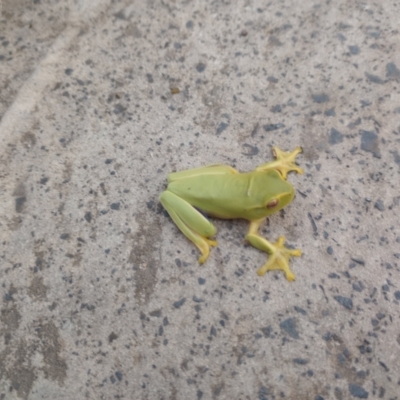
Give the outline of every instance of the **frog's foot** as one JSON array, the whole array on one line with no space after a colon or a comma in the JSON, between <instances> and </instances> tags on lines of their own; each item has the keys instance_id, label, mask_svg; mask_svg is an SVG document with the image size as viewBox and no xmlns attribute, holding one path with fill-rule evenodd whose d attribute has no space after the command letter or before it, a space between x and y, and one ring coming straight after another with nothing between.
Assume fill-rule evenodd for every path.
<instances>
[{"instance_id":1,"label":"frog's foot","mask_svg":"<svg viewBox=\"0 0 400 400\"><path fill-rule=\"evenodd\" d=\"M208 239L209 238L200 238L202 239L195 242L196 247L200 250L202 254L199 259L198 261L201 265L202 264L208 259L210 253L210 249L211 245L213 247L217 246L217 241Z\"/></svg>"},{"instance_id":2,"label":"frog's foot","mask_svg":"<svg viewBox=\"0 0 400 400\"><path fill-rule=\"evenodd\" d=\"M267 262L265 265L258 269L257 274L262 277L267 271L276 270L282 270L285 274L287 280L291 281L295 280L295 276L290 269L289 265L289 261L290 257L298 257L302 254L301 250L297 249L289 249L284 246L285 239L282 235L275 243L271 244L268 251L270 254Z\"/></svg>"},{"instance_id":3,"label":"frog's foot","mask_svg":"<svg viewBox=\"0 0 400 400\"><path fill-rule=\"evenodd\" d=\"M256 168L256 171L262 171L277 170L285 180L289 171L294 171L301 174L303 173L303 169L298 166L295 161L297 155L302 152L302 148L300 147L295 148L292 152L285 152L274 146L272 149L275 160L261 165Z\"/></svg>"},{"instance_id":4,"label":"frog's foot","mask_svg":"<svg viewBox=\"0 0 400 400\"><path fill-rule=\"evenodd\" d=\"M293 171L303 175L303 169L298 166L295 162L296 156L303 151L301 147L297 147L291 152L285 152L274 146L272 149L274 157L276 158L275 165L275 169L279 171L285 180L288 172Z\"/></svg>"}]
</instances>

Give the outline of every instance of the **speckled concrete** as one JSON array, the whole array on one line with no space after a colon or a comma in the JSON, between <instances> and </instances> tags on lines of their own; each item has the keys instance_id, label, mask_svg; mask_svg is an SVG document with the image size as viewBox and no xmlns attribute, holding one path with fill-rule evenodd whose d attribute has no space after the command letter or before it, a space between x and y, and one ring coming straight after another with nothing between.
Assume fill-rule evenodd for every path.
<instances>
[{"instance_id":1,"label":"speckled concrete","mask_svg":"<svg viewBox=\"0 0 400 400\"><path fill-rule=\"evenodd\" d=\"M0 293L0 399L250 399L343 400L352 399L400 400L400 1L371 1L181 1L3 0L0 21ZM299 193L294 202L263 229L263 235L273 240L284 233L290 245L303 249L304 255L291 261L297 280L290 284L278 271L259 278L256 273L267 257L244 242L246 221L216 221L219 244L205 265L197 265L198 252L178 230L157 202L168 172L218 162L227 163L245 172L271 159L271 145L290 150L300 144L305 151L298 159L306 174L288 177Z\"/></svg>"}]
</instances>

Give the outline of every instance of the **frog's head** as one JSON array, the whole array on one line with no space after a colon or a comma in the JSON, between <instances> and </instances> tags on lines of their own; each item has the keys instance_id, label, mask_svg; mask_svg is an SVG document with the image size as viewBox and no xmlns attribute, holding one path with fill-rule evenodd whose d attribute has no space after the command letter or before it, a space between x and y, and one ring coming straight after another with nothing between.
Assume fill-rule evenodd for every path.
<instances>
[{"instance_id":1,"label":"frog's head","mask_svg":"<svg viewBox=\"0 0 400 400\"><path fill-rule=\"evenodd\" d=\"M263 204L265 211L264 215L268 216L282 209L290 203L291 203L294 197L295 193L293 186L287 181L283 178L279 172L275 170L270 170L272 171L268 171L268 176L269 180L268 189L264 198Z\"/></svg>"}]
</instances>

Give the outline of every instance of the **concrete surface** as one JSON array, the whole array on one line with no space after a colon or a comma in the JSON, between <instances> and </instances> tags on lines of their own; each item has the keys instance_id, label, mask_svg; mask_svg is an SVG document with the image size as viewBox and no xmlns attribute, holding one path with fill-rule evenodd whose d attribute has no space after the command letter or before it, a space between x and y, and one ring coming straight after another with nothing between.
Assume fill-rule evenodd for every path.
<instances>
[{"instance_id":1,"label":"concrete surface","mask_svg":"<svg viewBox=\"0 0 400 400\"><path fill-rule=\"evenodd\" d=\"M312 399L400 399L400 32L400 1L250 1L183 1L3 0L0 23L0 178L1 236L0 399ZM280 272L258 277L255 270L265 262L266 255L245 244L246 221L217 221L219 245L204 266L197 265L198 252L161 210L157 198L165 186L168 172L216 162L228 163L245 172L270 159L272 144L289 150L300 144L305 150L299 161L306 171L304 176L289 175L299 194L283 214L272 217L262 233L273 241L283 233L290 244L303 249L304 257L291 261L297 280L289 284Z\"/></svg>"}]
</instances>

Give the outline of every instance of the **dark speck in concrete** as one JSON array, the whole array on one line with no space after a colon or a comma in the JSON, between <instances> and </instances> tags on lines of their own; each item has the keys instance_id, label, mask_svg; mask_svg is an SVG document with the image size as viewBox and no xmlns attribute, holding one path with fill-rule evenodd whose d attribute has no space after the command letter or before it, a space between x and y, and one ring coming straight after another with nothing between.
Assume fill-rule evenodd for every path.
<instances>
[{"instance_id":1,"label":"dark speck in concrete","mask_svg":"<svg viewBox=\"0 0 400 400\"><path fill-rule=\"evenodd\" d=\"M396 300L400 300L400 291L396 291L394 294Z\"/></svg>"},{"instance_id":2,"label":"dark speck in concrete","mask_svg":"<svg viewBox=\"0 0 400 400\"><path fill-rule=\"evenodd\" d=\"M118 338L118 335L113 332L109 335L108 339L109 343L111 343Z\"/></svg>"},{"instance_id":3,"label":"dark speck in concrete","mask_svg":"<svg viewBox=\"0 0 400 400\"><path fill-rule=\"evenodd\" d=\"M69 234L67 233L62 234L60 235L60 239L65 240L69 238Z\"/></svg>"},{"instance_id":4,"label":"dark speck in concrete","mask_svg":"<svg viewBox=\"0 0 400 400\"><path fill-rule=\"evenodd\" d=\"M400 166L400 155L397 150L393 151L392 154L393 154L395 163Z\"/></svg>"},{"instance_id":5,"label":"dark speck in concrete","mask_svg":"<svg viewBox=\"0 0 400 400\"><path fill-rule=\"evenodd\" d=\"M376 314L376 316L379 320L383 320L381 319L385 318L386 314L379 312Z\"/></svg>"},{"instance_id":6,"label":"dark speck in concrete","mask_svg":"<svg viewBox=\"0 0 400 400\"><path fill-rule=\"evenodd\" d=\"M308 363L308 360L303 358L294 358L293 361L295 364L304 365Z\"/></svg>"},{"instance_id":7,"label":"dark speck in concrete","mask_svg":"<svg viewBox=\"0 0 400 400\"><path fill-rule=\"evenodd\" d=\"M114 17L118 18L116 19L126 20L126 18L125 14L123 10L120 11L114 14Z\"/></svg>"},{"instance_id":8,"label":"dark speck in concrete","mask_svg":"<svg viewBox=\"0 0 400 400\"><path fill-rule=\"evenodd\" d=\"M320 396L321 395L316 395L314 399L315 400L324 400L324 397Z\"/></svg>"},{"instance_id":9,"label":"dark speck in concrete","mask_svg":"<svg viewBox=\"0 0 400 400\"><path fill-rule=\"evenodd\" d=\"M353 306L353 303L351 298L343 297L345 296L341 296L337 295L339 296L334 296L334 299L340 303L341 305L350 310L352 310Z\"/></svg>"},{"instance_id":10,"label":"dark speck in concrete","mask_svg":"<svg viewBox=\"0 0 400 400\"><path fill-rule=\"evenodd\" d=\"M182 266L182 261L178 258L176 258L175 261L176 266L179 268Z\"/></svg>"},{"instance_id":11,"label":"dark speck in concrete","mask_svg":"<svg viewBox=\"0 0 400 400\"><path fill-rule=\"evenodd\" d=\"M348 126L348 128L352 129L361 124L362 121L360 117L358 118L354 121L350 123L346 126Z\"/></svg>"},{"instance_id":12,"label":"dark speck in concrete","mask_svg":"<svg viewBox=\"0 0 400 400\"><path fill-rule=\"evenodd\" d=\"M393 62L391 62L386 65L386 76L389 78L400 78L400 71L397 67Z\"/></svg>"},{"instance_id":13,"label":"dark speck in concrete","mask_svg":"<svg viewBox=\"0 0 400 400\"><path fill-rule=\"evenodd\" d=\"M182 299L173 303L174 308L177 308L178 309L185 303L186 299L187 298L182 298Z\"/></svg>"},{"instance_id":14,"label":"dark speck in concrete","mask_svg":"<svg viewBox=\"0 0 400 400\"><path fill-rule=\"evenodd\" d=\"M333 248L330 246L328 246L327 249L327 253L330 255L334 254L333 253Z\"/></svg>"},{"instance_id":15,"label":"dark speck in concrete","mask_svg":"<svg viewBox=\"0 0 400 400\"><path fill-rule=\"evenodd\" d=\"M110 206L111 209L114 210L119 210L120 208L120 202L115 202L117 203L112 203Z\"/></svg>"},{"instance_id":16,"label":"dark speck in concrete","mask_svg":"<svg viewBox=\"0 0 400 400\"><path fill-rule=\"evenodd\" d=\"M373 83L382 84L386 82L378 76L376 75L370 74L366 72L365 74L368 80Z\"/></svg>"},{"instance_id":17,"label":"dark speck in concrete","mask_svg":"<svg viewBox=\"0 0 400 400\"><path fill-rule=\"evenodd\" d=\"M105 162L105 164L111 164L113 161L113 159L106 159Z\"/></svg>"},{"instance_id":18,"label":"dark speck in concrete","mask_svg":"<svg viewBox=\"0 0 400 400\"><path fill-rule=\"evenodd\" d=\"M266 338L270 338L272 333L272 328L271 326L267 326L267 327L260 328L262 332Z\"/></svg>"},{"instance_id":19,"label":"dark speck in concrete","mask_svg":"<svg viewBox=\"0 0 400 400\"><path fill-rule=\"evenodd\" d=\"M343 140L343 134L336 129L335 128L331 128L329 136L329 144L333 145L336 144L341 143Z\"/></svg>"},{"instance_id":20,"label":"dark speck in concrete","mask_svg":"<svg viewBox=\"0 0 400 400\"><path fill-rule=\"evenodd\" d=\"M379 360L380 367L381 365L383 369L387 372L391 371L390 370L384 362L380 361Z\"/></svg>"},{"instance_id":21,"label":"dark speck in concrete","mask_svg":"<svg viewBox=\"0 0 400 400\"><path fill-rule=\"evenodd\" d=\"M73 70L74 69L68 68L66 70L65 68L65 73L68 77L69 76L72 74Z\"/></svg>"},{"instance_id":22,"label":"dark speck in concrete","mask_svg":"<svg viewBox=\"0 0 400 400\"><path fill-rule=\"evenodd\" d=\"M221 122L218 127L216 133L216 135L220 135L229 125L229 124L225 122Z\"/></svg>"},{"instance_id":23,"label":"dark speck in concrete","mask_svg":"<svg viewBox=\"0 0 400 400\"><path fill-rule=\"evenodd\" d=\"M380 37L381 33L380 31L369 31L367 34L375 39L378 39Z\"/></svg>"},{"instance_id":24,"label":"dark speck in concrete","mask_svg":"<svg viewBox=\"0 0 400 400\"><path fill-rule=\"evenodd\" d=\"M335 109L333 108L326 110L324 113L325 116L335 116L336 114Z\"/></svg>"},{"instance_id":25,"label":"dark speck in concrete","mask_svg":"<svg viewBox=\"0 0 400 400\"><path fill-rule=\"evenodd\" d=\"M261 400L268 400L270 393L266 386L261 386L261 387L258 394L258 399Z\"/></svg>"},{"instance_id":26,"label":"dark speck in concrete","mask_svg":"<svg viewBox=\"0 0 400 400\"><path fill-rule=\"evenodd\" d=\"M151 200L152 201L146 202L146 205L149 210L153 210L155 206L155 202Z\"/></svg>"},{"instance_id":27,"label":"dark speck in concrete","mask_svg":"<svg viewBox=\"0 0 400 400\"><path fill-rule=\"evenodd\" d=\"M294 318L288 318L280 323L280 328L284 331L290 336L295 339L299 339L299 334L296 327L296 322Z\"/></svg>"},{"instance_id":28,"label":"dark speck in concrete","mask_svg":"<svg viewBox=\"0 0 400 400\"><path fill-rule=\"evenodd\" d=\"M206 281L204 278L199 277L198 280L198 284L200 285L204 285Z\"/></svg>"},{"instance_id":29,"label":"dark speck in concrete","mask_svg":"<svg viewBox=\"0 0 400 400\"><path fill-rule=\"evenodd\" d=\"M329 101L329 96L327 94L323 93L318 93L320 94L313 94L312 97L313 101L319 104L324 103Z\"/></svg>"},{"instance_id":30,"label":"dark speck in concrete","mask_svg":"<svg viewBox=\"0 0 400 400\"><path fill-rule=\"evenodd\" d=\"M377 200L374 206L374 207L380 211L384 211L385 209L383 201L380 199L378 200Z\"/></svg>"},{"instance_id":31,"label":"dark speck in concrete","mask_svg":"<svg viewBox=\"0 0 400 400\"><path fill-rule=\"evenodd\" d=\"M116 115L124 113L127 109L126 107L125 107L121 104L116 104L113 111Z\"/></svg>"},{"instance_id":32,"label":"dark speck in concrete","mask_svg":"<svg viewBox=\"0 0 400 400\"><path fill-rule=\"evenodd\" d=\"M268 132L271 131L283 128L285 125L283 123L279 123L277 124L267 124L263 126L264 130Z\"/></svg>"},{"instance_id":33,"label":"dark speck in concrete","mask_svg":"<svg viewBox=\"0 0 400 400\"><path fill-rule=\"evenodd\" d=\"M378 140L378 136L375 132L371 131L362 130L360 131L361 135L361 149L365 151L370 152L375 156L373 157L381 158L381 154L379 148Z\"/></svg>"},{"instance_id":34,"label":"dark speck in concrete","mask_svg":"<svg viewBox=\"0 0 400 400\"><path fill-rule=\"evenodd\" d=\"M5 294L5 300L8 301L14 301L13 294L14 293L9 293L9 292Z\"/></svg>"},{"instance_id":35,"label":"dark speck in concrete","mask_svg":"<svg viewBox=\"0 0 400 400\"><path fill-rule=\"evenodd\" d=\"M358 291L356 292L361 292L363 289L365 287L358 283L353 283L352 286L353 290Z\"/></svg>"},{"instance_id":36,"label":"dark speck in concrete","mask_svg":"<svg viewBox=\"0 0 400 400\"><path fill-rule=\"evenodd\" d=\"M272 46L282 46L283 44L279 39L278 37L274 35L270 35L268 39L269 44Z\"/></svg>"},{"instance_id":37,"label":"dark speck in concrete","mask_svg":"<svg viewBox=\"0 0 400 400\"><path fill-rule=\"evenodd\" d=\"M360 100L360 103L363 108L366 107L370 106L372 103L372 102L368 100L362 100L364 99Z\"/></svg>"},{"instance_id":38,"label":"dark speck in concrete","mask_svg":"<svg viewBox=\"0 0 400 400\"><path fill-rule=\"evenodd\" d=\"M23 211L26 200L26 197L24 196L20 196L15 199L15 209L17 213L21 213Z\"/></svg>"},{"instance_id":39,"label":"dark speck in concrete","mask_svg":"<svg viewBox=\"0 0 400 400\"><path fill-rule=\"evenodd\" d=\"M360 53L360 48L358 46L354 45L350 45L349 47L348 45L349 50L352 55L356 55Z\"/></svg>"},{"instance_id":40,"label":"dark speck in concrete","mask_svg":"<svg viewBox=\"0 0 400 400\"><path fill-rule=\"evenodd\" d=\"M365 261L362 259L356 258L352 257L354 258L351 258L351 260L360 265L365 265Z\"/></svg>"},{"instance_id":41,"label":"dark speck in concrete","mask_svg":"<svg viewBox=\"0 0 400 400\"><path fill-rule=\"evenodd\" d=\"M360 386L356 384L349 384L349 390L352 395L353 396L358 398L367 399L369 394L365 389Z\"/></svg>"},{"instance_id":42,"label":"dark speck in concrete","mask_svg":"<svg viewBox=\"0 0 400 400\"><path fill-rule=\"evenodd\" d=\"M118 381L121 381L123 376L121 372L120 371L116 371L115 376L117 377Z\"/></svg>"},{"instance_id":43,"label":"dark speck in concrete","mask_svg":"<svg viewBox=\"0 0 400 400\"><path fill-rule=\"evenodd\" d=\"M193 21L189 20L186 24L186 28L191 29L193 28Z\"/></svg>"},{"instance_id":44,"label":"dark speck in concrete","mask_svg":"<svg viewBox=\"0 0 400 400\"><path fill-rule=\"evenodd\" d=\"M147 73L146 76L148 83L153 83L154 81L153 77L151 73Z\"/></svg>"},{"instance_id":45,"label":"dark speck in concrete","mask_svg":"<svg viewBox=\"0 0 400 400\"><path fill-rule=\"evenodd\" d=\"M205 70L206 66L204 63L198 63L196 66L196 70L199 72L203 72Z\"/></svg>"},{"instance_id":46,"label":"dark speck in concrete","mask_svg":"<svg viewBox=\"0 0 400 400\"><path fill-rule=\"evenodd\" d=\"M91 212L86 212L84 217L86 221L90 223L92 219L92 215Z\"/></svg>"},{"instance_id":47,"label":"dark speck in concrete","mask_svg":"<svg viewBox=\"0 0 400 400\"><path fill-rule=\"evenodd\" d=\"M308 211L308 216L310 220L313 230L314 234L317 234L318 232L318 228L314 219L311 213L309 212Z\"/></svg>"},{"instance_id":48,"label":"dark speck in concrete","mask_svg":"<svg viewBox=\"0 0 400 400\"><path fill-rule=\"evenodd\" d=\"M300 307L296 306L294 306L294 310L299 313L303 315L307 315L307 311Z\"/></svg>"},{"instance_id":49,"label":"dark speck in concrete","mask_svg":"<svg viewBox=\"0 0 400 400\"><path fill-rule=\"evenodd\" d=\"M338 362L343 365L346 361L346 359L343 354L339 354L337 357Z\"/></svg>"},{"instance_id":50,"label":"dark speck in concrete","mask_svg":"<svg viewBox=\"0 0 400 400\"><path fill-rule=\"evenodd\" d=\"M161 309L156 309L156 310L149 312L149 315L153 317L160 317L162 316L162 312Z\"/></svg>"},{"instance_id":51,"label":"dark speck in concrete","mask_svg":"<svg viewBox=\"0 0 400 400\"><path fill-rule=\"evenodd\" d=\"M322 339L326 341L330 341L332 338L332 333L328 331L328 332L325 333L322 337Z\"/></svg>"}]
</instances>

